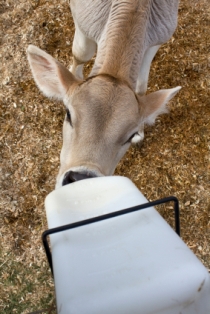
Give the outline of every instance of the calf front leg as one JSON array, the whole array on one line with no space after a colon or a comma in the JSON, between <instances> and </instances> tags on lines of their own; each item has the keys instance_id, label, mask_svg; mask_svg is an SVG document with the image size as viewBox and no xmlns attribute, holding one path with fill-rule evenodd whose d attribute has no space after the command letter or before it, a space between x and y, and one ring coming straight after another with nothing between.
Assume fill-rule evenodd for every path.
<instances>
[{"instance_id":1,"label":"calf front leg","mask_svg":"<svg viewBox=\"0 0 210 314\"><path fill-rule=\"evenodd\" d=\"M136 87L136 93L143 95L146 93L147 89L149 74L151 63L160 46L161 45L159 45L148 48L147 50L146 50L143 58L138 76Z\"/></svg>"},{"instance_id":2,"label":"calf front leg","mask_svg":"<svg viewBox=\"0 0 210 314\"><path fill-rule=\"evenodd\" d=\"M156 45L158 46L154 46L147 49L144 55L138 77L136 85L136 93L140 95L144 95L146 93L147 89L148 82L150 69L151 63L160 46L161 45ZM138 144L140 147L142 144L142 142L144 138L144 123L142 123L140 127L137 135L133 138L132 143L134 144Z\"/></svg>"},{"instance_id":3,"label":"calf front leg","mask_svg":"<svg viewBox=\"0 0 210 314\"><path fill-rule=\"evenodd\" d=\"M83 69L84 63L90 60L93 56L96 50L96 43L92 40L87 37L79 28L76 24L75 27L75 33L74 37L72 50L73 58L73 63L71 67L70 66L70 71L79 79L83 79Z\"/></svg>"}]
</instances>

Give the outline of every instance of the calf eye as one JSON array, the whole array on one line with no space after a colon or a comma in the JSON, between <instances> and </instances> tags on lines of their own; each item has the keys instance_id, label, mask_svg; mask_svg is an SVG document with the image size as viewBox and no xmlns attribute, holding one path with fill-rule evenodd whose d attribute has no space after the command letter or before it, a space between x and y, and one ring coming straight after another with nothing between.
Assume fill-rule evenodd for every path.
<instances>
[{"instance_id":1,"label":"calf eye","mask_svg":"<svg viewBox=\"0 0 210 314\"><path fill-rule=\"evenodd\" d=\"M66 109L66 119L70 124L72 127L71 115L69 109Z\"/></svg>"},{"instance_id":2,"label":"calf eye","mask_svg":"<svg viewBox=\"0 0 210 314\"><path fill-rule=\"evenodd\" d=\"M137 133L138 135L138 132L136 132L129 137L129 138L124 144L130 143L133 138Z\"/></svg>"}]
</instances>

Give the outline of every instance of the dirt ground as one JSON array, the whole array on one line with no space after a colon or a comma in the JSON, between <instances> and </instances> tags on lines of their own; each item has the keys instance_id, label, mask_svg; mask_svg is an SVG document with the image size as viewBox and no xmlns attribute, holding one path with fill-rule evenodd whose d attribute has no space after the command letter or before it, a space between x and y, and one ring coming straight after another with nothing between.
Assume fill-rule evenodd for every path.
<instances>
[{"instance_id":1,"label":"dirt ground","mask_svg":"<svg viewBox=\"0 0 210 314\"><path fill-rule=\"evenodd\" d=\"M0 218L0 313L28 313L42 309L49 309L54 303L54 286L41 242L41 234L47 228L44 206L44 200L47 194L54 189L55 181L59 166L59 155L62 143L61 129L64 116L64 109L61 103L50 101L41 94L33 81L26 57L27 46L32 43L45 50L69 68L71 61L71 48L74 31L74 27L67 0L29 0L0 0L0 124L0 146ZM210 179L209 175L210 119L210 6L207 0L182 0L179 9L179 25L171 41L161 47L152 65L149 84L149 91L181 85L182 89L170 104L170 114L159 117L154 126L147 127L144 142L141 148L131 147L117 168L116 174L129 177L150 201L170 195L177 196L180 202L182 238L207 268L210 269ZM159 209L166 220L173 225L173 213L169 205ZM88 73L91 63L84 68ZM51 313L47 310L38 313Z\"/></svg>"}]
</instances>

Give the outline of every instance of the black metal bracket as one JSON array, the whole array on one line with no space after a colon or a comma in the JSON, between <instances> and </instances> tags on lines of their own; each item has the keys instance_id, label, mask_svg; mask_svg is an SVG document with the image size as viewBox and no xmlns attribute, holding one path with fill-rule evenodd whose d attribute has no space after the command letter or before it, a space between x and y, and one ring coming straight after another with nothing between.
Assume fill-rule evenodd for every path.
<instances>
[{"instance_id":1,"label":"black metal bracket","mask_svg":"<svg viewBox=\"0 0 210 314\"><path fill-rule=\"evenodd\" d=\"M72 229L93 223L108 219L126 214L127 214L140 210L166 203L170 202L174 202L175 229L176 233L180 236L180 229L179 208L179 202L177 198L173 196L161 199L132 207L107 214L92 218L73 223L54 228L44 231L42 235L42 240L45 250L48 261L53 275L53 272L52 257L51 253L47 239L47 236L56 233Z\"/></svg>"}]
</instances>

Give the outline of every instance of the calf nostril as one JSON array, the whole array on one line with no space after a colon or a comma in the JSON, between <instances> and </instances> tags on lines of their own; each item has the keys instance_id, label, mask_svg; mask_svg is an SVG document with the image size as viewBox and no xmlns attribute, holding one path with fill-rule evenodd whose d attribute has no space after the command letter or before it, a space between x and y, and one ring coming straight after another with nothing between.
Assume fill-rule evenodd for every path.
<instances>
[{"instance_id":1,"label":"calf nostril","mask_svg":"<svg viewBox=\"0 0 210 314\"><path fill-rule=\"evenodd\" d=\"M66 185L75 181L72 175L72 173L74 172L70 171L66 173L63 180L62 184L63 186Z\"/></svg>"},{"instance_id":2,"label":"calf nostril","mask_svg":"<svg viewBox=\"0 0 210 314\"><path fill-rule=\"evenodd\" d=\"M80 172L68 171L65 175L63 181L62 186L63 184L63 186L73 182L85 179L96 177L96 175L91 172Z\"/></svg>"}]
</instances>

